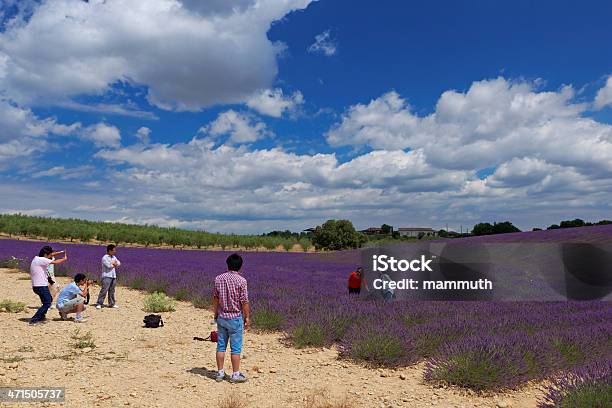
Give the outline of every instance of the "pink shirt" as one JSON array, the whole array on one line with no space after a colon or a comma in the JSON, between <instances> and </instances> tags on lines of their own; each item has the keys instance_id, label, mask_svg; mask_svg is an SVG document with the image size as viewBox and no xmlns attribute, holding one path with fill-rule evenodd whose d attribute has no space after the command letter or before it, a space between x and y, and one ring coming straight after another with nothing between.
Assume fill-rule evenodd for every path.
<instances>
[{"instance_id":1,"label":"pink shirt","mask_svg":"<svg viewBox=\"0 0 612 408\"><path fill-rule=\"evenodd\" d=\"M48 286L47 273L47 267L51 264L52 260L44 257L35 256L31 263L30 270L30 274L33 287Z\"/></svg>"},{"instance_id":2,"label":"pink shirt","mask_svg":"<svg viewBox=\"0 0 612 408\"><path fill-rule=\"evenodd\" d=\"M219 298L218 314L220 318L230 319L242 316L242 302L248 302L247 280L237 272L229 271L216 277L213 290L213 297Z\"/></svg>"}]
</instances>

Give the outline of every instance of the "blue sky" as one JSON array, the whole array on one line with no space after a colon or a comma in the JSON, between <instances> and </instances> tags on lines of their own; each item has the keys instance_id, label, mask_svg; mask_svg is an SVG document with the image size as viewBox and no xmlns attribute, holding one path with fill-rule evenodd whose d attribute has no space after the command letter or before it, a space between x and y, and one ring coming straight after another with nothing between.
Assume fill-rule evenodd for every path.
<instances>
[{"instance_id":1,"label":"blue sky","mask_svg":"<svg viewBox=\"0 0 612 408\"><path fill-rule=\"evenodd\" d=\"M199 2L195 0L109 1L48 0L43 2L6 0L0 3L0 195L0 211L166 225L230 232L263 232L275 229L303 229L332 218L349 218L360 228L386 223L399 226L459 227L483 221L511 220L522 228L541 227L565 218L609 219L612 186L612 54L607 51L612 40L609 18L612 7L608 2L450 2L378 2L286 0L248 0Z\"/></svg>"}]
</instances>

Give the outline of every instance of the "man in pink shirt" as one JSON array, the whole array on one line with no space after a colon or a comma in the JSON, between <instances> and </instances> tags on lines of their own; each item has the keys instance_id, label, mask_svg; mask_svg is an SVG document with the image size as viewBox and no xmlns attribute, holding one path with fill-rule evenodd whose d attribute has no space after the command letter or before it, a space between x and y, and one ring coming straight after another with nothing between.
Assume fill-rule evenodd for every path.
<instances>
[{"instance_id":1,"label":"man in pink shirt","mask_svg":"<svg viewBox=\"0 0 612 408\"><path fill-rule=\"evenodd\" d=\"M49 291L50 278L48 274L48 268L51 264L55 265L60 264L68 260L66 251L64 254L64 258L55 260L51 259L54 253L50 246L44 246L40 251L38 256L34 257L31 263L30 270L33 292L38 295L42 303L42 305L36 312L29 322L32 325L43 322L46 318L46 313L51 305L52 303L52 296L50 290Z\"/></svg>"},{"instance_id":2,"label":"man in pink shirt","mask_svg":"<svg viewBox=\"0 0 612 408\"><path fill-rule=\"evenodd\" d=\"M215 381L223 381L225 377L224 366L224 360L227 344L231 345L231 361L233 372L229 382L236 383L246 382L246 376L239 371L244 329L248 329L250 323L247 282L239 273L243 262L242 258L237 254L232 254L226 260L228 271L216 277L214 283L212 308L217 324L218 337L216 357L218 370Z\"/></svg>"}]
</instances>

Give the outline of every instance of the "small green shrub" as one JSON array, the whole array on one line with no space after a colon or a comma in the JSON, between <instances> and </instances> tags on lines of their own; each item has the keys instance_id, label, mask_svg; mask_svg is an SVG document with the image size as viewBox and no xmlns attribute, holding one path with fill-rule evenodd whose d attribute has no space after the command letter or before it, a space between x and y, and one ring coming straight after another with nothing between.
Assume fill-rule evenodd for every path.
<instances>
[{"instance_id":1,"label":"small green shrub","mask_svg":"<svg viewBox=\"0 0 612 408\"><path fill-rule=\"evenodd\" d=\"M428 357L433 356L438 349L444 344L445 340L443 336L439 334L435 335L431 335L420 337L415 340L415 348L418 355L424 357Z\"/></svg>"},{"instance_id":2,"label":"small green shrub","mask_svg":"<svg viewBox=\"0 0 612 408\"><path fill-rule=\"evenodd\" d=\"M190 295L189 289L185 288L180 288L174 292L173 297L178 301L185 301L189 299L189 295Z\"/></svg>"},{"instance_id":3,"label":"small green shrub","mask_svg":"<svg viewBox=\"0 0 612 408\"><path fill-rule=\"evenodd\" d=\"M143 302L143 310L147 312L157 313L160 312L171 312L175 310L175 304L174 300L169 297L165 294L160 292L156 292L146 296Z\"/></svg>"},{"instance_id":4,"label":"small green shrub","mask_svg":"<svg viewBox=\"0 0 612 408\"><path fill-rule=\"evenodd\" d=\"M302 324L295 327L291 334L291 339L293 344L296 348L317 347L322 347L327 345L324 329L318 324L314 323Z\"/></svg>"},{"instance_id":5,"label":"small green shrub","mask_svg":"<svg viewBox=\"0 0 612 408\"><path fill-rule=\"evenodd\" d=\"M0 261L0 268L16 269L20 269L21 263L22 265L22 260L19 259L14 257L13 257L1 260Z\"/></svg>"},{"instance_id":6,"label":"small green shrub","mask_svg":"<svg viewBox=\"0 0 612 408\"><path fill-rule=\"evenodd\" d=\"M404 347L398 339L385 333L372 333L368 336L365 336L361 339L355 341L352 346L349 355L352 359L364 361L375 366L391 366L398 365L405 357L406 352Z\"/></svg>"},{"instance_id":7,"label":"small green shrub","mask_svg":"<svg viewBox=\"0 0 612 408\"><path fill-rule=\"evenodd\" d=\"M77 341L73 345L74 348L81 349L88 348L92 348L92 349L96 347L92 332L88 332L84 334L81 334L80 329L76 328L72 336L72 339Z\"/></svg>"},{"instance_id":8,"label":"small green shrub","mask_svg":"<svg viewBox=\"0 0 612 408\"><path fill-rule=\"evenodd\" d=\"M330 325L330 329L333 341L340 341L344 336L346 332L354 322L353 318L348 316L344 316L338 315L340 316L334 316L331 320Z\"/></svg>"},{"instance_id":9,"label":"small green shrub","mask_svg":"<svg viewBox=\"0 0 612 408\"><path fill-rule=\"evenodd\" d=\"M426 319L424 316L412 314L408 314L404 316L403 315L403 320L407 327L411 327L420 324L425 323Z\"/></svg>"},{"instance_id":10,"label":"small green shrub","mask_svg":"<svg viewBox=\"0 0 612 408\"><path fill-rule=\"evenodd\" d=\"M154 282L149 282L145 285L146 287L146 291L150 293L167 293L167 288L168 290L169 283L160 281L156 281Z\"/></svg>"},{"instance_id":11,"label":"small green shrub","mask_svg":"<svg viewBox=\"0 0 612 408\"><path fill-rule=\"evenodd\" d=\"M13 301L9 299L5 299L5 300L0 301L0 312L17 313L21 312L25 310L27 306L26 303Z\"/></svg>"},{"instance_id":12,"label":"small green shrub","mask_svg":"<svg viewBox=\"0 0 612 408\"><path fill-rule=\"evenodd\" d=\"M144 290L146 285L146 281L144 277L143 277L137 276L139 277L134 277L128 284L129 288L140 290Z\"/></svg>"},{"instance_id":13,"label":"small green shrub","mask_svg":"<svg viewBox=\"0 0 612 408\"><path fill-rule=\"evenodd\" d=\"M212 305L211 300L209 297L197 295L191 298L191 302L195 308L202 309L209 309Z\"/></svg>"},{"instance_id":14,"label":"small green shrub","mask_svg":"<svg viewBox=\"0 0 612 408\"><path fill-rule=\"evenodd\" d=\"M494 388L502 383L502 370L511 370L511 367L503 367L493 361L488 356L484 356L476 353L462 353L453 357L448 365L438 367L433 376L436 379L449 384L478 391Z\"/></svg>"},{"instance_id":15,"label":"small green shrub","mask_svg":"<svg viewBox=\"0 0 612 408\"><path fill-rule=\"evenodd\" d=\"M585 357L584 353L579 346L568 341L557 339L553 341L554 347L558 350L565 360L569 365L574 365L580 362L584 361Z\"/></svg>"},{"instance_id":16,"label":"small green shrub","mask_svg":"<svg viewBox=\"0 0 612 408\"><path fill-rule=\"evenodd\" d=\"M608 407L612 407L612 384L599 383L580 386L574 389L565 394L558 408L587 408L600 407L604 408Z\"/></svg>"},{"instance_id":17,"label":"small green shrub","mask_svg":"<svg viewBox=\"0 0 612 408\"><path fill-rule=\"evenodd\" d=\"M261 330L268 331L277 331L281 329L284 321L284 316L279 312L268 309L262 309L254 313L252 321L254 327Z\"/></svg>"}]
</instances>

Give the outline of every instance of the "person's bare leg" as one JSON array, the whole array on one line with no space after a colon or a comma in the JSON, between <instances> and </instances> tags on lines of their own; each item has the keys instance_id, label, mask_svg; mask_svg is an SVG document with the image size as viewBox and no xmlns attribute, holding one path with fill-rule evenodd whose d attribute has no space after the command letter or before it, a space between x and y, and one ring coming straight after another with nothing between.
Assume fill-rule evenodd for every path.
<instances>
[{"instance_id":1,"label":"person's bare leg","mask_svg":"<svg viewBox=\"0 0 612 408\"><path fill-rule=\"evenodd\" d=\"M232 368L234 373L238 372L240 367L240 362L241 356L238 354L232 354L231 356L231 360Z\"/></svg>"},{"instance_id":2,"label":"person's bare leg","mask_svg":"<svg viewBox=\"0 0 612 408\"><path fill-rule=\"evenodd\" d=\"M224 369L224 362L225 352L216 352L216 357L217 367L219 371Z\"/></svg>"}]
</instances>

